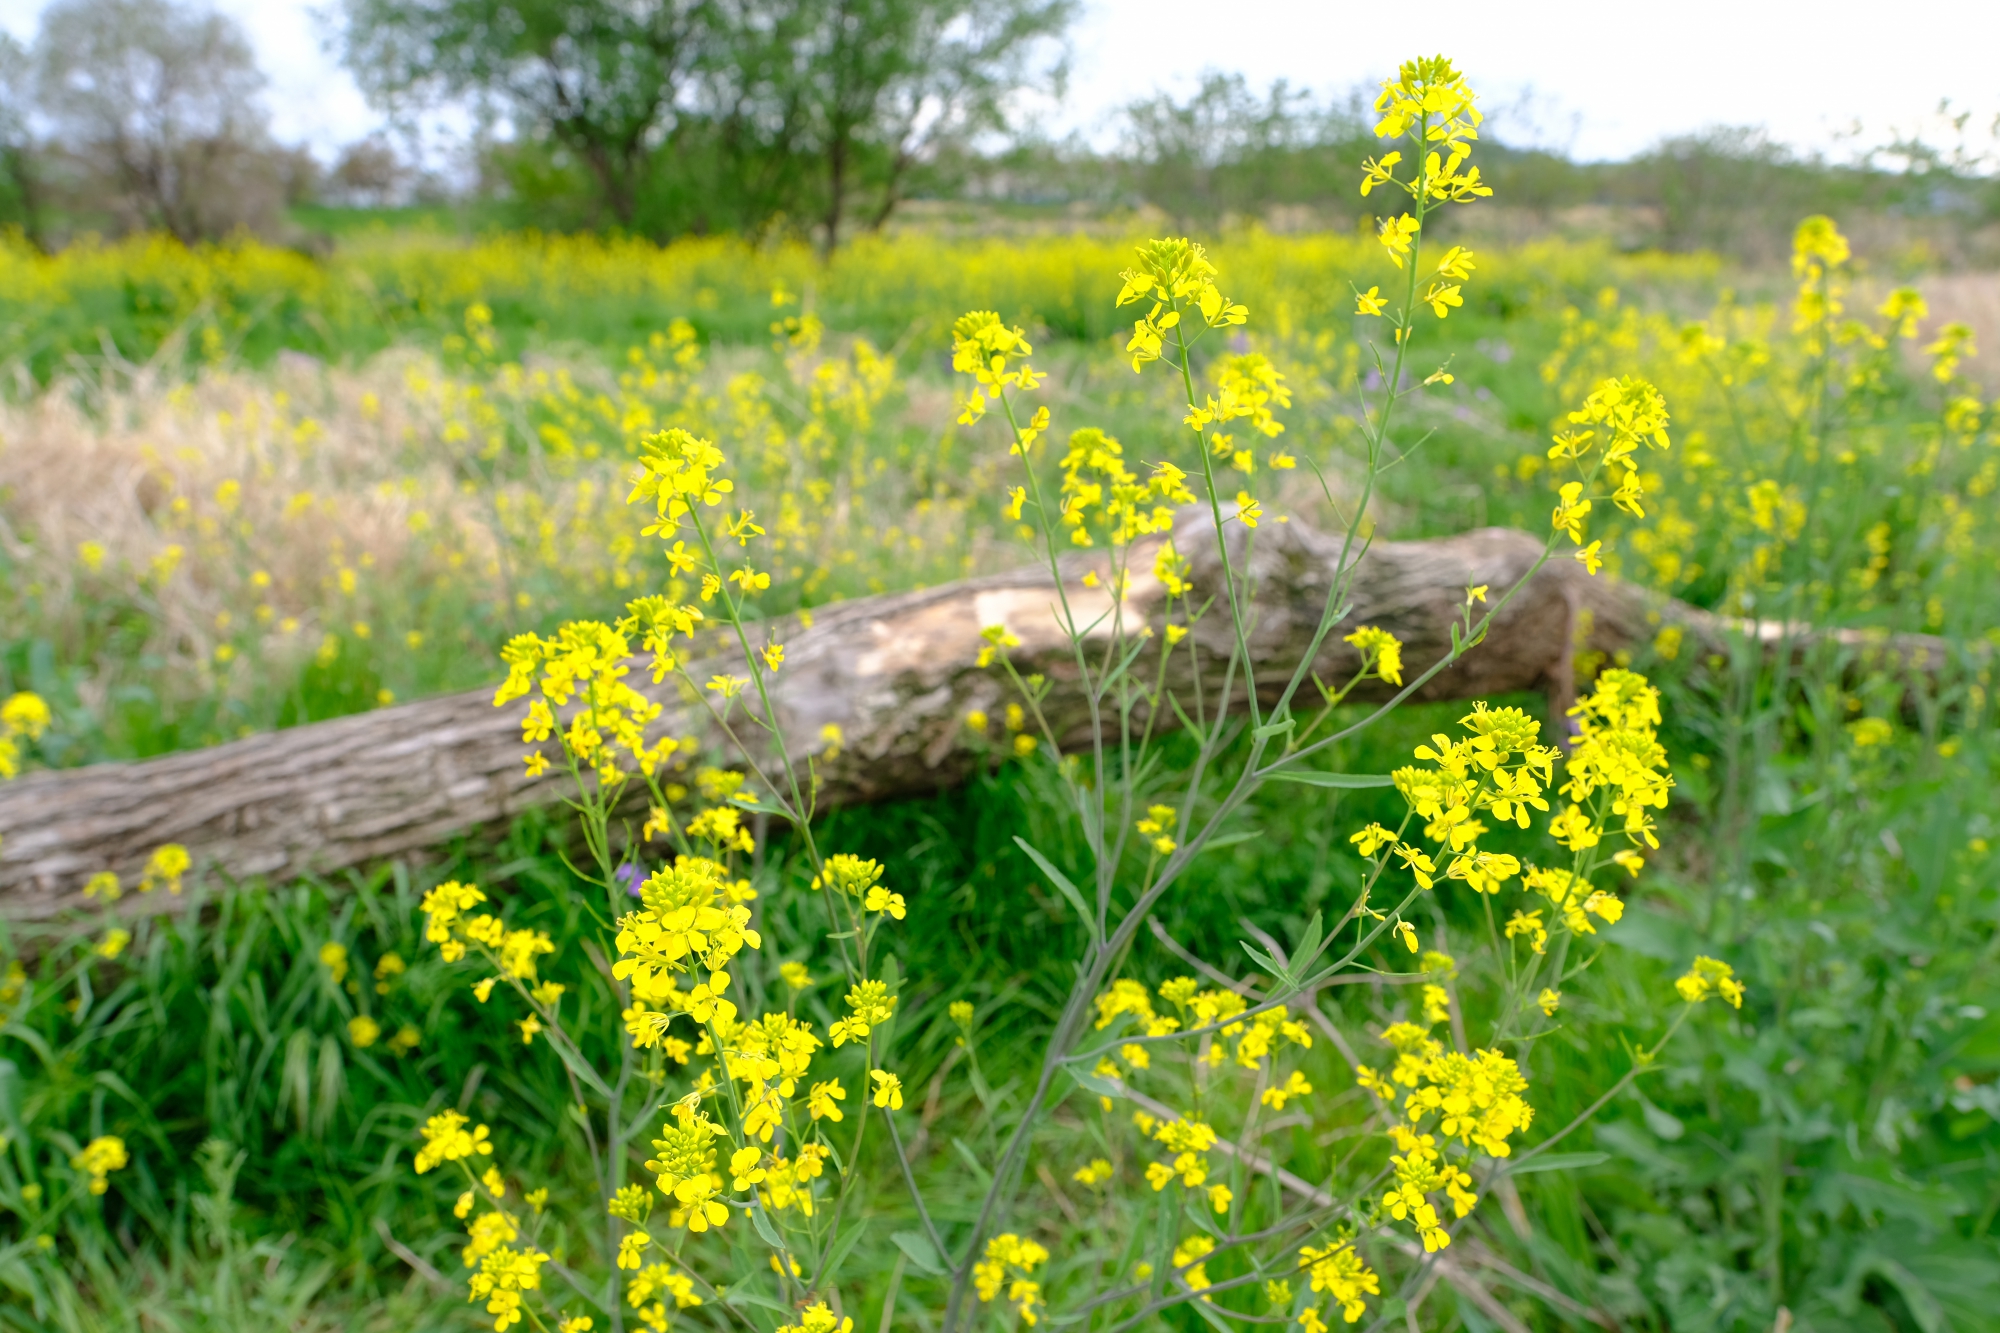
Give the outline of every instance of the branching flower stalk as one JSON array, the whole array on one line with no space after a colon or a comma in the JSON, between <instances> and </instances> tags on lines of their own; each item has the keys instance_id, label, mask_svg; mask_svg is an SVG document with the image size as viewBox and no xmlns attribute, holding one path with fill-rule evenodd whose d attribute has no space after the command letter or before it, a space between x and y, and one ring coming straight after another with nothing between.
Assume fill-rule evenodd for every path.
<instances>
[{"instance_id":1,"label":"branching flower stalk","mask_svg":"<svg viewBox=\"0 0 2000 1333\"><path fill-rule=\"evenodd\" d=\"M1619 920L1622 900L1591 880L1607 864L1636 876L1671 787L1653 687L1632 671L1607 671L1573 711L1571 752L1542 743L1536 718L1482 704L1390 776L1334 776L1333 786L1393 786L1407 808L1394 830L1372 823L1351 838L1366 867L1330 931L1317 914L1287 951L1266 935L1242 947L1269 979L1256 987L1180 948L1203 975L1142 981L1135 947L1158 906L1268 781L1320 782L1310 760L1382 719L1480 642L1504 607L1565 540L1594 575L1603 543L1585 540L1594 504L1644 515L1636 451L1668 447L1666 404L1643 380L1603 380L1571 415L1547 455L1562 476L1542 555L1513 588L1467 588L1447 655L1406 677L1400 641L1377 627L1343 625L1398 404L1452 376L1405 383L1424 316L1448 318L1477 264L1463 247L1427 254L1425 218L1490 194L1470 160L1480 118L1472 92L1448 60L1410 61L1382 89L1378 135L1407 146L1366 162L1362 190L1402 189L1412 208L1379 228L1403 292L1394 315L1377 287L1355 294L1358 318L1387 318L1395 336L1362 440L1364 480L1314 632L1267 708L1250 648L1258 610L1250 563L1259 524L1285 522L1260 482L1299 463L1276 445L1291 398L1280 366L1255 348L1197 359L1205 336L1250 325L1202 246L1171 238L1141 246L1117 302L1144 306L1126 348L1136 372L1165 359L1179 379L1185 429L1142 472L1101 429L1075 429L1057 460L1025 332L977 310L954 324L954 368L973 380L958 420L973 428L996 403L1021 474L1002 499L1011 521L1028 514L1089 736L1078 755L1044 676L1017 660L1018 626L986 625L980 662L1010 687L1008 761L1051 765L1092 864L1076 877L1021 837L1014 839L1082 924L1073 984L1047 1035L1031 1090L1009 1111L969 1223L939 1214L898 1122L906 1090L894 1064L901 974L877 943L913 906L880 863L825 847L815 831L817 763L786 735L775 686L786 656L757 600L771 580L747 556L765 531L740 501L723 451L681 428L646 435L633 492L686 600L642 596L614 626L584 621L509 643L499 704L530 696L523 740L559 746L594 870L577 874L604 901L609 967L584 971L623 1019L617 1072L598 1073L565 1020L563 986L538 975L548 937L508 926L478 887L448 882L426 896L427 936L449 960L477 960L525 1009L522 1042L546 1041L562 1062L606 1201L606 1284L570 1314L539 1311L542 1231L509 1213L488 1133L454 1111L431 1118L417 1169L455 1161L471 1181L457 1214L485 1202L464 1260L496 1328L667 1327L674 1309L718 1301L735 1321L764 1330L748 1309L786 1311L778 1333L844 1333L839 1268L858 1236L871 1113L883 1116L895 1185L908 1194L921 1230L904 1235L883 1326L917 1270L939 1285L938 1327L956 1333L1004 1308L1029 1325L1054 1307L1096 1329L1134 1327L1186 1301L1221 1322L1355 1324L1384 1287L1362 1247L1370 1235L1412 1234L1426 1255L1444 1249L1534 1119L1523 1061L1553 1020L1568 979L1571 940ZM1052 1108L1075 1093L1097 1102L1104 1135L1128 1138L1152 1222L1137 1269L1079 1268L1044 1292L1054 1236L1012 1231L1019 1187ZM1259 1144L1271 1116L1324 1095L1304 1066L1322 989L1369 975L1394 979L1408 1014L1378 1034L1388 1060L1350 1067L1382 1125L1307 1193ZM1419 899L1453 883L1481 896L1531 895L1491 944L1508 957L1488 1048L1472 1049L1449 982L1459 963L1422 945L1411 915ZM755 903L771 892L819 893L845 1014L820 1029L796 1016L812 963L786 961L769 981ZM662 710L624 682L634 648L703 708L737 752L698 766L693 742L647 736ZM1480 846L1488 821L1544 826L1567 860L1544 870ZM1218 576L1203 589L1176 544L1176 516L1199 504L1213 528ZM748 813L767 815L790 830L792 856L763 862L756 888L738 867L758 850ZM1704 958L1682 982L1683 998L1742 997L1726 967ZM719 1271L716 1231L766 1251L771 1274ZM1175 776L1157 749L1164 713L1188 727L1192 756ZM1365 680L1394 691L1387 702L1341 725L1335 714ZM636 774L649 802L637 832L616 821ZM1159 595L1143 619L1131 594L1146 551ZM1071 1176L1098 1191L1120 1173L1105 1159ZM651 1185L624 1183L647 1129ZM1321 700L1302 728L1292 708L1309 679ZM991 720L972 714L962 743L983 748ZM1217 648L1196 634L1211 613L1228 617ZM949 1007L970 1053L975 1010ZM1117 1102L1176 1110L1110 1119Z\"/></svg>"}]
</instances>

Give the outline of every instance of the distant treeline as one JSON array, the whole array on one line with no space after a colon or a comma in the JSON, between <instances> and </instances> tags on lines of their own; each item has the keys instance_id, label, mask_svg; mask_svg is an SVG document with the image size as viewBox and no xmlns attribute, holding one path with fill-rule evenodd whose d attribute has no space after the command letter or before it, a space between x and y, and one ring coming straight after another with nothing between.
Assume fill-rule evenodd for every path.
<instances>
[{"instance_id":1,"label":"distant treeline","mask_svg":"<svg viewBox=\"0 0 2000 1333\"><path fill-rule=\"evenodd\" d=\"M1077 0L345 0L334 11L339 50L370 100L404 128L445 107L471 114L454 170L419 169L394 133L351 144L329 165L273 141L259 96L265 81L238 26L189 0L55 0L31 48L0 35L0 224L49 249L81 234L162 231L191 243L244 231L291 244L309 242L298 206L372 207L451 202L486 223L668 239L690 235L809 238L825 250L890 222L908 200L957 201L992 215L1111 217L1148 208L1193 231L1251 222L1286 230L1365 227L1372 213L1355 188L1358 161L1376 147L1364 94L1318 97L1280 82L1259 93L1237 75L1211 74L1187 97L1165 92L1122 108L1105 136L1054 141L1012 120L1025 92L1060 88L1065 37ZM1754 130L1725 128L1665 141L1626 162L1579 162L1559 152L1515 145L1504 112L1479 155L1499 205L1479 215L1506 238L1583 233L1628 249L1714 250L1757 262L1783 255L1792 223L1811 212L1837 214L1876 251L1921 263L2000 263L2000 184L1991 155L1898 142L1843 164L1797 154Z\"/></svg>"},{"instance_id":2,"label":"distant treeline","mask_svg":"<svg viewBox=\"0 0 2000 1333\"><path fill-rule=\"evenodd\" d=\"M1480 225L1514 230L1518 238L1564 231L1601 236L1626 249L1711 250L1759 262L1789 253L1791 228L1813 212L1841 216L1863 235L1874 228L1929 247L1933 260L2000 263L2000 176L1968 140L1981 127L1960 116L1961 146L1953 153L1910 141L1892 142L1843 165L1799 154L1754 129L1723 127L1667 140L1626 161L1583 162L1555 151L1511 145L1509 117L1503 110L1477 154L1498 207L1477 211ZM1187 229L1211 229L1237 219L1285 228L1365 225L1376 213L1358 193L1359 161L1379 150L1371 106L1360 92L1323 101L1279 83L1259 94L1238 75L1214 74L1184 100L1164 93L1123 109L1114 148L1093 150L1078 140L1020 142L1002 151L939 162L933 191L940 197L970 197L1032 205L1151 205Z\"/></svg>"}]
</instances>

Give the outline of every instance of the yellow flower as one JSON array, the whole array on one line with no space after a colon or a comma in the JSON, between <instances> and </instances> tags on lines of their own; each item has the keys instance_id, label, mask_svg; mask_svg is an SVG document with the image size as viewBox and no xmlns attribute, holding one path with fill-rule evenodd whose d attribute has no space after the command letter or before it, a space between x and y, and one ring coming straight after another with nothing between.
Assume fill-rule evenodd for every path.
<instances>
[{"instance_id":1,"label":"yellow flower","mask_svg":"<svg viewBox=\"0 0 2000 1333\"><path fill-rule=\"evenodd\" d=\"M852 1333L854 1323L852 1318L836 1316L825 1301L813 1304L801 1312L797 1323L780 1326L775 1333Z\"/></svg>"},{"instance_id":2,"label":"yellow flower","mask_svg":"<svg viewBox=\"0 0 2000 1333\"><path fill-rule=\"evenodd\" d=\"M344 945L330 940L321 946L318 952L318 960L324 966L334 982L338 984L344 980L348 970L348 953Z\"/></svg>"},{"instance_id":3,"label":"yellow flower","mask_svg":"<svg viewBox=\"0 0 2000 1333\"><path fill-rule=\"evenodd\" d=\"M1356 647L1362 655L1364 671L1371 672L1385 683L1401 686L1402 682L1401 641L1392 634L1377 627L1364 626L1344 637L1343 641ZM1372 850L1367 850L1362 855L1372 855Z\"/></svg>"},{"instance_id":4,"label":"yellow flower","mask_svg":"<svg viewBox=\"0 0 2000 1333\"><path fill-rule=\"evenodd\" d=\"M1447 318L1451 308L1462 307L1463 302L1460 285L1434 282L1420 299L1431 305L1436 317L1440 319ZM1447 381L1451 380L1449 376L1442 376Z\"/></svg>"},{"instance_id":5,"label":"yellow flower","mask_svg":"<svg viewBox=\"0 0 2000 1333\"><path fill-rule=\"evenodd\" d=\"M1354 1250L1350 1242L1334 1242L1320 1248L1308 1246L1299 1251L1300 1269L1309 1273L1312 1290L1316 1293L1327 1293L1341 1306L1344 1320L1350 1324L1357 1322L1366 1309L1363 1296L1380 1294L1379 1279ZM1310 1308L1306 1313L1312 1316L1311 1324L1302 1316L1301 1323L1311 1333L1326 1328Z\"/></svg>"},{"instance_id":6,"label":"yellow flower","mask_svg":"<svg viewBox=\"0 0 2000 1333\"><path fill-rule=\"evenodd\" d=\"M1549 988L1545 988L1540 992L1536 1002L1546 1017L1553 1017L1560 1005L1562 998L1561 993Z\"/></svg>"},{"instance_id":7,"label":"yellow flower","mask_svg":"<svg viewBox=\"0 0 2000 1333\"><path fill-rule=\"evenodd\" d=\"M1675 985L1680 996L1691 1005L1719 995L1734 1007L1740 1009L1747 989L1735 978L1730 964L1705 956L1696 956L1689 972L1676 980Z\"/></svg>"},{"instance_id":8,"label":"yellow flower","mask_svg":"<svg viewBox=\"0 0 2000 1333\"><path fill-rule=\"evenodd\" d=\"M1418 222L1407 213L1399 217L1382 219L1378 231L1378 239L1396 267L1401 268L1420 229Z\"/></svg>"},{"instance_id":9,"label":"yellow flower","mask_svg":"<svg viewBox=\"0 0 2000 1333\"><path fill-rule=\"evenodd\" d=\"M808 1096L808 1112L814 1121L823 1119L838 1123L845 1117L836 1102L845 1099L847 1093L837 1079L813 1083Z\"/></svg>"},{"instance_id":10,"label":"yellow flower","mask_svg":"<svg viewBox=\"0 0 2000 1333\"><path fill-rule=\"evenodd\" d=\"M1095 1188L1110 1180L1115 1171L1109 1161L1103 1158L1096 1158L1074 1172L1071 1179L1088 1187Z\"/></svg>"},{"instance_id":11,"label":"yellow flower","mask_svg":"<svg viewBox=\"0 0 2000 1333\"><path fill-rule=\"evenodd\" d=\"M100 871L92 876L85 886L83 896L87 899L101 899L107 903L116 902L122 895L120 880L116 873L109 871Z\"/></svg>"},{"instance_id":12,"label":"yellow flower","mask_svg":"<svg viewBox=\"0 0 2000 1333\"><path fill-rule=\"evenodd\" d=\"M1385 299L1380 296L1379 286L1371 286L1367 293L1357 293L1356 313L1365 316L1378 317L1383 314L1386 304Z\"/></svg>"},{"instance_id":13,"label":"yellow flower","mask_svg":"<svg viewBox=\"0 0 2000 1333\"><path fill-rule=\"evenodd\" d=\"M379 1038L381 1030L379 1023L368 1015L358 1015L348 1021L348 1030L351 1041L356 1048L363 1049L372 1046Z\"/></svg>"},{"instance_id":14,"label":"yellow flower","mask_svg":"<svg viewBox=\"0 0 2000 1333\"><path fill-rule=\"evenodd\" d=\"M182 877L193 863L185 846L169 843L158 847L152 854L143 870L139 887L142 893L150 892L163 884L172 895L181 893Z\"/></svg>"},{"instance_id":15,"label":"yellow flower","mask_svg":"<svg viewBox=\"0 0 2000 1333\"><path fill-rule=\"evenodd\" d=\"M425 1146L417 1153L414 1164L417 1174L423 1174L442 1163L462 1160L478 1155L490 1156L493 1150L486 1125L478 1125L468 1132L466 1126L471 1123L464 1115L454 1111L445 1111L431 1117L420 1131Z\"/></svg>"},{"instance_id":16,"label":"yellow flower","mask_svg":"<svg viewBox=\"0 0 2000 1333\"><path fill-rule=\"evenodd\" d=\"M119 927L108 930L105 936L92 950L97 956L109 960L117 958L124 950L131 940L131 933Z\"/></svg>"},{"instance_id":17,"label":"yellow flower","mask_svg":"<svg viewBox=\"0 0 2000 1333\"><path fill-rule=\"evenodd\" d=\"M85 1145L81 1151L71 1158L71 1168L87 1173L90 1177L88 1189L91 1194L101 1196L108 1191L108 1173L125 1168L129 1163L129 1157L123 1140L115 1136L100 1136Z\"/></svg>"},{"instance_id":18,"label":"yellow flower","mask_svg":"<svg viewBox=\"0 0 2000 1333\"><path fill-rule=\"evenodd\" d=\"M876 1085L873 1097L873 1104L878 1108L901 1109L903 1105L902 1089L899 1076L878 1069L871 1071L870 1076Z\"/></svg>"}]
</instances>

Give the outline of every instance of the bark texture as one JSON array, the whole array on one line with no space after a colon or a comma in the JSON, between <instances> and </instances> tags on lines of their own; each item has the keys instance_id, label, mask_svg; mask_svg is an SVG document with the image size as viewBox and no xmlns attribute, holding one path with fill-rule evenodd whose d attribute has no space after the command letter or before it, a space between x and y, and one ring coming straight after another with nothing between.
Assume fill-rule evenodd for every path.
<instances>
[{"instance_id":1,"label":"bark texture","mask_svg":"<svg viewBox=\"0 0 2000 1333\"><path fill-rule=\"evenodd\" d=\"M519 724L525 700L497 710L487 689L396 706L151 760L25 775L0 789L0 916L41 919L82 904L80 889L94 872L113 870L130 886L155 846L181 842L194 854L196 876L225 882L331 872L423 851L563 797L566 777L525 778ZM821 607L809 627L785 625L786 661L774 693L791 753L819 755L822 807L931 792L961 782L989 751L965 727L973 709L998 718L1012 696L998 668L976 667L983 626L1003 624L1022 642L1011 654L1023 673L1042 672L1052 685L1044 705L1066 747L1087 742L1092 726L1047 570L1026 570ZM1418 699L1462 699L1541 689L1565 703L1574 688L1578 652L1609 654L1652 639L1664 622L1681 625L1689 652L1725 652L1747 632L1772 642L1797 641L1773 627L1735 625L1557 559L1538 572L1500 614L1486 642L1419 690ZM1485 584L1497 595L1534 565L1542 542L1519 531L1486 528L1446 539L1373 544L1354 566L1342 620L1317 656L1322 679L1346 681L1356 658L1339 636L1364 623L1401 637L1410 677L1445 655L1466 587ZM1254 578L1250 650L1260 695L1275 696L1309 645L1339 565L1342 540L1291 523L1230 532ZM1115 623L1160 625L1165 606L1149 547L1136 551L1123 604L1082 580L1094 568L1086 552L1064 561L1063 598L1100 647ZM1182 698L1217 698L1233 634L1219 601L1170 660L1170 681ZM660 728L695 740L721 763L734 759L706 707L670 681L651 690L666 705ZM1185 512L1174 535L1202 595L1219 590L1220 559L1206 513ZM692 674L742 668L740 656L718 647ZM125 902L136 911L164 909L172 900L160 894ZM1941 641L1903 645L1945 661ZM837 754L826 753L829 724L844 738ZM651 674L638 662L630 678L644 687Z\"/></svg>"}]
</instances>

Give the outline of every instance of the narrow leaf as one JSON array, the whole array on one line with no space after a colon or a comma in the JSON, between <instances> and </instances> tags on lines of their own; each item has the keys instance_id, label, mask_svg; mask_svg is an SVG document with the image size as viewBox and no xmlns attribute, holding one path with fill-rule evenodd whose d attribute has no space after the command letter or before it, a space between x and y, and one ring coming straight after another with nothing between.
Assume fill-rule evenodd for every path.
<instances>
[{"instance_id":1,"label":"narrow leaf","mask_svg":"<svg viewBox=\"0 0 2000 1333\"><path fill-rule=\"evenodd\" d=\"M1357 774L1337 773L1308 769L1279 770L1267 776L1270 780L1296 783L1315 787L1341 789L1358 789L1388 787L1394 784L1393 776L1385 774Z\"/></svg>"},{"instance_id":2,"label":"narrow leaf","mask_svg":"<svg viewBox=\"0 0 2000 1333\"><path fill-rule=\"evenodd\" d=\"M751 1222L761 1239L775 1251L783 1252L786 1248L784 1244L760 1203L756 1203L748 1210Z\"/></svg>"},{"instance_id":3,"label":"narrow leaf","mask_svg":"<svg viewBox=\"0 0 2000 1333\"><path fill-rule=\"evenodd\" d=\"M920 1232L900 1231L892 1234L891 1238L894 1243L917 1269L931 1276L945 1276L946 1270L930 1240Z\"/></svg>"},{"instance_id":4,"label":"narrow leaf","mask_svg":"<svg viewBox=\"0 0 2000 1333\"><path fill-rule=\"evenodd\" d=\"M1095 916L1086 906L1083 895L1073 882L1038 850L1017 835L1013 839L1064 896L1082 919L1085 926L1094 939L1096 934Z\"/></svg>"},{"instance_id":5,"label":"narrow leaf","mask_svg":"<svg viewBox=\"0 0 2000 1333\"><path fill-rule=\"evenodd\" d=\"M1564 1153L1548 1153L1522 1162L1519 1166L1506 1168L1506 1174L1513 1176L1571 1169L1580 1169L1598 1165L1610 1160L1610 1154L1600 1151L1585 1151Z\"/></svg>"}]
</instances>

